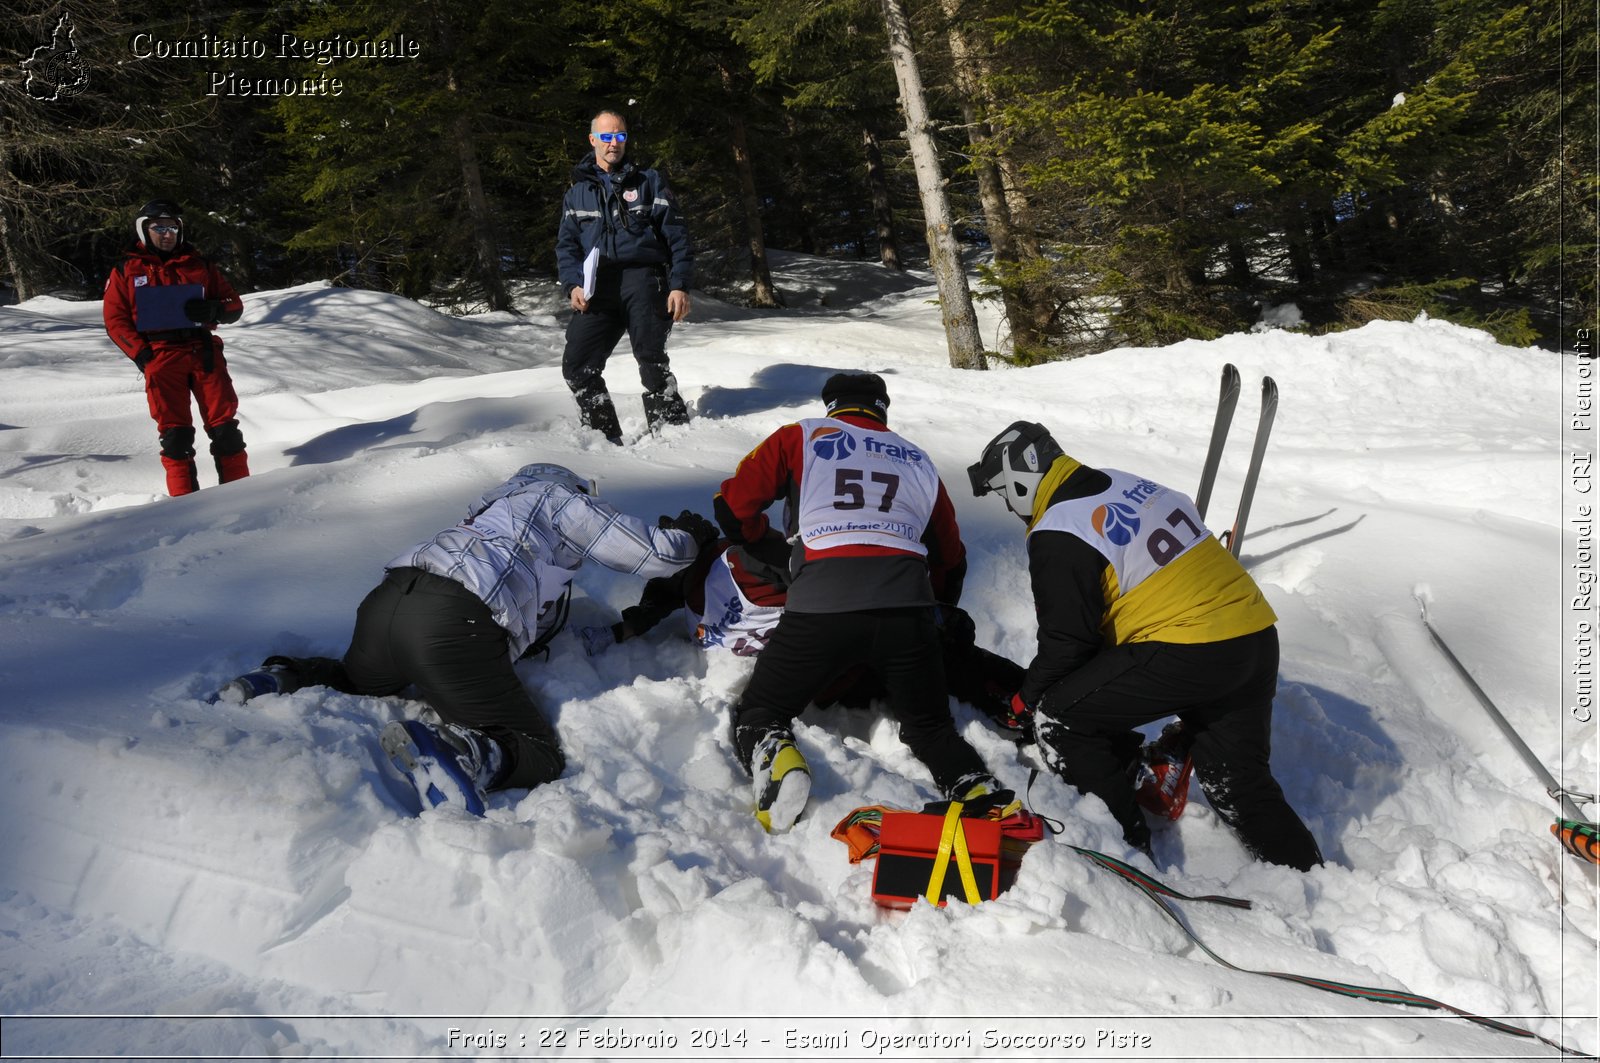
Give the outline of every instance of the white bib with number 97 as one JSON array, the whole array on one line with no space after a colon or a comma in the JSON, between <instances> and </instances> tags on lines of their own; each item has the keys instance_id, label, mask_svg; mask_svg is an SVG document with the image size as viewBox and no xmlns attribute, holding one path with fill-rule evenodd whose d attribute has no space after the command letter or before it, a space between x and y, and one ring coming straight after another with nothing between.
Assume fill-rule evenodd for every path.
<instances>
[{"instance_id":1,"label":"white bib with number 97","mask_svg":"<svg viewBox=\"0 0 1600 1063\"><path fill-rule=\"evenodd\" d=\"M1113 481L1108 489L1096 495L1062 501L1050 507L1030 532L1061 531L1075 535L1097 549L1112 564L1120 590L1124 595L1210 535L1192 502L1183 494L1132 474L1112 469L1103 470Z\"/></svg>"}]
</instances>

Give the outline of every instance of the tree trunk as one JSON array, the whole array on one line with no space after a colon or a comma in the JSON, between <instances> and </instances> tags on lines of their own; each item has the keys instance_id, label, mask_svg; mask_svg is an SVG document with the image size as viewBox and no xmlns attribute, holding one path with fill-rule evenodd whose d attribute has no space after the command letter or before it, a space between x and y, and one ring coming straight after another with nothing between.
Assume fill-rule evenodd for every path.
<instances>
[{"instance_id":1,"label":"tree trunk","mask_svg":"<svg viewBox=\"0 0 1600 1063\"><path fill-rule=\"evenodd\" d=\"M814 256L822 254L822 243L818 236L818 226L811 196L801 193L790 195L786 201L789 205L789 212L800 237L803 252ZM804 143L804 136L792 112L785 115L786 134L785 152L790 168L790 188L797 191L813 187L808 175L807 154Z\"/></svg>"},{"instance_id":2,"label":"tree trunk","mask_svg":"<svg viewBox=\"0 0 1600 1063\"><path fill-rule=\"evenodd\" d=\"M891 61L895 71L907 124L907 134L926 220L930 262L938 286L951 366L957 368L986 369L984 353L945 191L942 170L931 131L923 87L903 0L881 0Z\"/></svg>"},{"instance_id":3,"label":"tree trunk","mask_svg":"<svg viewBox=\"0 0 1600 1063\"><path fill-rule=\"evenodd\" d=\"M3 247L5 266L11 277L17 293L18 302L26 301L36 294L24 268L23 260L19 249L16 245L17 234L8 209L0 205L0 247Z\"/></svg>"},{"instance_id":4,"label":"tree trunk","mask_svg":"<svg viewBox=\"0 0 1600 1063\"><path fill-rule=\"evenodd\" d=\"M18 301L25 301L37 294L21 244L22 235L19 224L21 194L13 199L9 194L0 199L0 248L4 254L4 264L16 289ZM7 145L0 141L0 182L4 182L4 192L9 193L17 183L11 174L11 154ZM13 209L14 201L18 209Z\"/></svg>"},{"instance_id":5,"label":"tree trunk","mask_svg":"<svg viewBox=\"0 0 1600 1063\"><path fill-rule=\"evenodd\" d=\"M877 138L869 126L863 125L862 130L867 182L869 188L880 262L884 266L898 271L904 269L899 256L889 189L881 151Z\"/></svg>"},{"instance_id":6,"label":"tree trunk","mask_svg":"<svg viewBox=\"0 0 1600 1063\"><path fill-rule=\"evenodd\" d=\"M1002 191L1009 211L1013 238L1020 260L1029 260L1041 257L1042 253L1032 220L1032 210L1022 190L1023 182L1011 153L995 143L1000 138L991 117L1000 110L989 89L994 80L994 73L988 52L962 32L966 64L970 67L972 80L972 98L985 116L984 130L991 143L991 152L1000 175ZM943 0L946 15L954 25L958 13L960 0Z\"/></svg>"},{"instance_id":7,"label":"tree trunk","mask_svg":"<svg viewBox=\"0 0 1600 1063\"><path fill-rule=\"evenodd\" d=\"M508 311L513 309L503 278L495 222L484 187L470 120L466 113L458 113L452 122L452 136L462 174L463 187L474 236L475 251L481 282L484 286L491 311ZM452 70L447 73L447 85L452 94L459 92L455 76Z\"/></svg>"},{"instance_id":8,"label":"tree trunk","mask_svg":"<svg viewBox=\"0 0 1600 1063\"><path fill-rule=\"evenodd\" d=\"M746 224L747 243L754 286L751 299L753 307L774 308L784 305L776 290L771 277L760 214L760 203L755 184L746 128L742 113L737 107L732 71L725 66L718 66L728 101L727 112L736 173L738 178L741 202Z\"/></svg>"},{"instance_id":9,"label":"tree trunk","mask_svg":"<svg viewBox=\"0 0 1600 1063\"><path fill-rule=\"evenodd\" d=\"M1003 150L997 153L997 165L1002 177L1002 186L1012 220L1013 234L1020 256L1025 259L1036 259L1042 257L1042 250L1036 234L1031 206L1022 190L1022 183L1020 175L1010 153Z\"/></svg>"},{"instance_id":10,"label":"tree trunk","mask_svg":"<svg viewBox=\"0 0 1600 1063\"><path fill-rule=\"evenodd\" d=\"M1043 347L1045 340L1039 329L1038 313L1026 288L1018 282L1008 268L1022 259L1001 177L991 149L992 132L984 114L982 85L974 47L969 41L960 20L960 0L940 0L947 26L947 36L968 140L972 147L973 167L978 183L979 197L995 259L1003 304L1011 332L1014 353L1031 353Z\"/></svg>"},{"instance_id":11,"label":"tree trunk","mask_svg":"<svg viewBox=\"0 0 1600 1063\"><path fill-rule=\"evenodd\" d=\"M482 282L485 288L491 310L510 311L512 306L503 278L495 224L484 186L469 119L466 115L458 115L453 123L453 134L462 171L463 185L474 234L475 250Z\"/></svg>"},{"instance_id":12,"label":"tree trunk","mask_svg":"<svg viewBox=\"0 0 1600 1063\"><path fill-rule=\"evenodd\" d=\"M1242 290L1248 289L1252 282L1252 272L1246 247L1238 237L1229 237L1226 242L1226 251L1229 283Z\"/></svg>"}]
</instances>

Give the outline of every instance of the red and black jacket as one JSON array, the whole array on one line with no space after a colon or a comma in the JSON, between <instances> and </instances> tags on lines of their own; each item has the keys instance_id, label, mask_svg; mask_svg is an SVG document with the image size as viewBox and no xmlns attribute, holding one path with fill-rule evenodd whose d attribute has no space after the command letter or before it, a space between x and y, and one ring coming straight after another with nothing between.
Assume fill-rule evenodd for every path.
<instances>
[{"instance_id":1,"label":"red and black jacket","mask_svg":"<svg viewBox=\"0 0 1600 1063\"><path fill-rule=\"evenodd\" d=\"M186 242L164 256L141 245L129 253L113 268L106 285L103 302L103 317L109 337L131 359L137 361L141 351L193 345L209 338L215 324L196 324L191 328L143 332L138 327L135 292L141 284L157 285L198 284L203 287L203 298L219 302L218 323L231 323L238 320L243 310L242 300L214 262Z\"/></svg>"},{"instance_id":2,"label":"red and black jacket","mask_svg":"<svg viewBox=\"0 0 1600 1063\"><path fill-rule=\"evenodd\" d=\"M800 612L836 612L959 601L966 568L965 551L951 501L942 481L921 542L929 549L926 559L912 552L879 545L852 544L819 551L797 544L790 568L797 572L789 591L788 608ZM786 500L791 514L796 513L804 458L802 428L793 422L775 431L742 459L734 475L723 482L714 502L716 518L725 536L763 558L762 542L771 524L764 511L775 501ZM836 418L867 431L884 431L884 423L866 414L845 411ZM795 528L785 528L784 535L792 535Z\"/></svg>"}]
</instances>

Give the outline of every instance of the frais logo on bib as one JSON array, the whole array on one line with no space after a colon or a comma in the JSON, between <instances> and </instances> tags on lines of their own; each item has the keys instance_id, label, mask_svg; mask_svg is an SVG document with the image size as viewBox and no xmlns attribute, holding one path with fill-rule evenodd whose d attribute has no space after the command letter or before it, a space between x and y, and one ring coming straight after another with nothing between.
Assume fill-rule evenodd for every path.
<instances>
[{"instance_id":1,"label":"frais logo on bib","mask_svg":"<svg viewBox=\"0 0 1600 1063\"><path fill-rule=\"evenodd\" d=\"M819 458L827 460L836 460L848 457L856 450L856 441L846 432L837 428L824 426L813 430L808 441L814 454Z\"/></svg>"},{"instance_id":2,"label":"frais logo on bib","mask_svg":"<svg viewBox=\"0 0 1600 1063\"><path fill-rule=\"evenodd\" d=\"M1092 525L1099 534L1114 544L1121 546L1127 545L1139 531L1140 523L1135 507L1126 504L1113 502L1102 505L1096 508L1091 517Z\"/></svg>"}]
</instances>

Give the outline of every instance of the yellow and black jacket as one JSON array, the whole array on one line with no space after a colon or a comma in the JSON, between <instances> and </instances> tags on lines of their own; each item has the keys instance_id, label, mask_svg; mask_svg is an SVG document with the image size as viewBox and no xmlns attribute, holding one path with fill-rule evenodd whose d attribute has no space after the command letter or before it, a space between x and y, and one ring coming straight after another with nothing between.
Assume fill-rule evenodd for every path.
<instances>
[{"instance_id":1,"label":"yellow and black jacket","mask_svg":"<svg viewBox=\"0 0 1600 1063\"><path fill-rule=\"evenodd\" d=\"M1048 687L1078 669L1103 648L1137 642L1196 644L1217 642L1265 630L1276 622L1276 615L1244 568L1205 528L1187 496L1131 474L1085 467L1069 457L1058 458L1040 485L1028 534L1029 568L1039 625L1038 650L1021 691L1024 702L1033 706Z\"/></svg>"}]
</instances>

